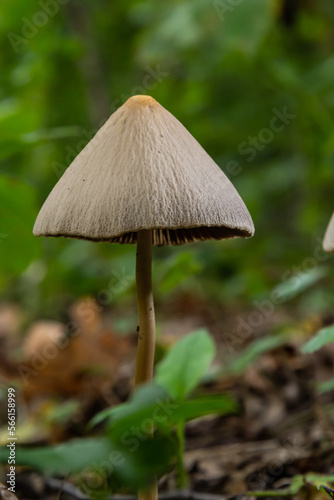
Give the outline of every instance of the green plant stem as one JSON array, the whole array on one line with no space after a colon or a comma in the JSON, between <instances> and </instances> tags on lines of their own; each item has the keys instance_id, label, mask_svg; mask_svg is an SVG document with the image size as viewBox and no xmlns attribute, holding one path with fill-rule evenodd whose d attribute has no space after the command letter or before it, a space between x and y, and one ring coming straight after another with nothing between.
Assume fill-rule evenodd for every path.
<instances>
[{"instance_id":1,"label":"green plant stem","mask_svg":"<svg viewBox=\"0 0 334 500\"><path fill-rule=\"evenodd\" d=\"M184 428L184 421L180 421L177 425L178 450L177 462L178 466L178 478L179 488L182 489L186 488L188 484L188 479L186 471L184 465L184 453L185 449Z\"/></svg>"},{"instance_id":2,"label":"green plant stem","mask_svg":"<svg viewBox=\"0 0 334 500\"><path fill-rule=\"evenodd\" d=\"M143 230L137 232L137 254L136 269L137 299L139 322L138 342L136 367L135 384L136 387L146 382L152 381L153 377L155 342L155 320L154 305L152 289L152 230ZM138 496L139 500L158 500L158 491L157 482L155 479L150 488L146 490L139 491ZM152 427L152 435L154 430Z\"/></svg>"}]
</instances>

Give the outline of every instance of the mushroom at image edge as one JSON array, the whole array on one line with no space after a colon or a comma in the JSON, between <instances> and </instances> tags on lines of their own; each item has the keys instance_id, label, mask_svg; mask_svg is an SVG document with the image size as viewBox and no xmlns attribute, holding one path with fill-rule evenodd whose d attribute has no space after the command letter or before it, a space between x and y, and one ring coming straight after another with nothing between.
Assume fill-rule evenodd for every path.
<instances>
[{"instance_id":1,"label":"mushroom at image edge","mask_svg":"<svg viewBox=\"0 0 334 500\"><path fill-rule=\"evenodd\" d=\"M323 243L323 247L325 251L330 253L334 252L334 212L333 214L327 229L325 235Z\"/></svg>"},{"instance_id":2,"label":"mushroom at image edge","mask_svg":"<svg viewBox=\"0 0 334 500\"><path fill-rule=\"evenodd\" d=\"M212 239L216 240L239 237L251 237L254 233L254 226L250 215L244 203L234 187L219 167L178 120L150 96L134 96L127 100L107 121L67 169L46 200L36 220L33 233L37 236L60 236L115 243L137 243L136 281L139 322L139 331L135 386L153 379L155 339L155 321L151 275L152 246L175 245ZM155 498L155 493L148 497Z\"/></svg>"}]
</instances>

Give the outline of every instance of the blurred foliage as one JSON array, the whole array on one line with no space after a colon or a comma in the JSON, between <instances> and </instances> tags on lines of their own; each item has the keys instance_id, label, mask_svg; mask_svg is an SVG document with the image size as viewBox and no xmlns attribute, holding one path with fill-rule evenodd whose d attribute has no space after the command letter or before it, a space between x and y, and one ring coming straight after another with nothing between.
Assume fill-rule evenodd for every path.
<instances>
[{"instance_id":1,"label":"blurred foliage","mask_svg":"<svg viewBox=\"0 0 334 500\"><path fill-rule=\"evenodd\" d=\"M183 338L176 343L158 365L157 375L155 383L139 386L128 403L105 409L94 416L89 425L90 430L102 422L106 424L104 437L78 439L61 445L35 448L18 448L15 463L28 466L47 473L69 475L84 472L83 477L97 471L101 474L99 486L108 487L107 482L109 475L113 483L108 486L114 488L119 484L132 488L149 485L155 474L160 474L169 470L177 455L179 475L184 475L183 466L184 423L211 414L223 415L237 412L237 405L228 394L193 394L213 360L215 347L209 334L203 329ZM76 409L73 400L60 407L53 415L55 422L65 418ZM0 450L0 463L6 463L8 459L8 450L4 445ZM178 445L175 439L175 428L178 429ZM154 437L152 433L153 426L155 430Z\"/></svg>"},{"instance_id":2,"label":"blurred foliage","mask_svg":"<svg viewBox=\"0 0 334 500\"><path fill-rule=\"evenodd\" d=\"M131 489L149 485L155 475L168 471L173 463L177 447L173 433L173 429L178 423L191 420L214 413L222 415L236 412L236 403L227 395L204 395L181 401L171 399L166 389L154 384L147 384L139 388L128 403L105 410L93 418L92 425L97 424L108 418L107 432L104 437L79 439L55 446L32 448L18 447L16 453L16 464L25 465L46 473L69 475L81 472L84 482L89 484L89 475L97 472L99 481L96 487L114 488L122 484ZM0 463L6 463L8 459L8 451L6 447L0 447ZM151 434L153 423L156 430L153 438Z\"/></svg>"},{"instance_id":3,"label":"blurred foliage","mask_svg":"<svg viewBox=\"0 0 334 500\"><path fill-rule=\"evenodd\" d=\"M266 337L255 340L251 343L239 353L231 357L228 362L218 373L225 375L230 374L242 374L259 359L262 354L272 350L281 346L287 341L287 335L281 335L279 335ZM211 376L214 377L215 373Z\"/></svg>"},{"instance_id":4,"label":"blurred foliage","mask_svg":"<svg viewBox=\"0 0 334 500\"><path fill-rule=\"evenodd\" d=\"M77 298L91 293L103 307L135 305L134 290L135 247L59 239L38 239L32 236L33 222L43 202L63 172L108 117L132 95L146 93L154 97L187 127L235 185L253 216L257 234L250 240L199 243L177 248L154 249L154 284L157 306L183 293L204 299L211 304L223 304L234 312L263 302L298 309L308 314L328 312L332 303L334 267L321 248L322 237L333 210L334 122L333 53L333 31L334 13L332 0L243 0L234 3L228 0L131 0L61 1L2 0L0 23L0 171L0 269L1 301L18 301L26 312L28 321L40 316L63 319L65 308ZM148 464L155 464L151 474L164 471L175 457L181 472L183 422L212 413L224 414L235 411L235 404L225 395L189 396L202 377L222 376L221 366L211 375L206 372L215 351L208 335L201 331L175 345L157 367L157 381L162 387L153 385L140 389L129 403L99 414L95 423L107 418L107 437L85 439L51 448L18 450L17 461L50 472L76 472L121 450L123 461L113 467L113 479L136 487L150 481ZM157 441L142 442L139 450L129 453L129 442L123 443L124 434L139 422L152 417L158 399L177 398L177 406L164 422L157 422ZM256 340L230 360L223 371L237 375L269 350L281 346L286 337L279 335ZM333 479L296 476L286 491L287 496L298 491L307 482L317 486ZM333 328L325 328L303 348L311 353L333 338ZM70 405L53 418L62 420L75 409ZM320 393L333 389L333 379L318 386ZM137 321L129 313L124 319L123 330ZM182 386L179 371L168 367L182 365ZM7 461L7 452L1 451L0 459ZM179 451L173 449L177 437ZM196 357L188 355L195 348Z\"/></svg>"},{"instance_id":5,"label":"blurred foliage","mask_svg":"<svg viewBox=\"0 0 334 500\"><path fill-rule=\"evenodd\" d=\"M173 453L173 447L171 442L164 438L158 437L150 442L142 442L134 452L120 442L115 443L106 437L99 438L77 439L56 446L29 448L17 447L17 459L16 463L26 465L49 474L86 474L85 483L81 487L94 484L90 479L89 475L95 473L100 483L98 486L115 488L119 483L127 485L129 489L147 485L152 480L152 474L159 473L165 469ZM0 448L0 461L6 463L6 448ZM110 474L112 484L108 486L108 478Z\"/></svg>"},{"instance_id":6,"label":"blurred foliage","mask_svg":"<svg viewBox=\"0 0 334 500\"><path fill-rule=\"evenodd\" d=\"M60 318L65 306L79 296L110 290L108 306L133 299L133 281L127 279L124 287L109 285L119 276L134 276L135 249L131 247L60 239L36 240L31 233L34 217L58 178L109 115L133 94L148 93L174 114L190 131L229 176L248 206L256 225L256 234L253 240L199 243L180 248L155 249L154 271L157 302L183 291L228 304L263 299L290 272L290 277L317 267L330 258L321 252L321 240L333 209L333 151L334 139L333 40L332 29L334 18L332 1L247 0L236 3L220 0L129 1L75 0L59 3L55 0L43 0L37 4L26 0L2 0L0 72L0 212L1 298L22 302L32 318L41 315ZM330 293L333 289L333 266L327 266L321 294L314 279L304 291L299 306L320 313L328 308Z\"/></svg>"},{"instance_id":7,"label":"blurred foliage","mask_svg":"<svg viewBox=\"0 0 334 500\"><path fill-rule=\"evenodd\" d=\"M334 342L334 326L329 326L331 327L323 328L303 346L302 351L305 353L312 353L320 349L324 346L329 343Z\"/></svg>"}]
</instances>

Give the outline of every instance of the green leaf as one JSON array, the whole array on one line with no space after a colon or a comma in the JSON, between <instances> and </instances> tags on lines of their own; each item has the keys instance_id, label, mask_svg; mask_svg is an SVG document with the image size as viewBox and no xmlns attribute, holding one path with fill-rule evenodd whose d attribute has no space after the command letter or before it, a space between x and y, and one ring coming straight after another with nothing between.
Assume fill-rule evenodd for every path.
<instances>
[{"instance_id":1,"label":"green leaf","mask_svg":"<svg viewBox=\"0 0 334 500\"><path fill-rule=\"evenodd\" d=\"M302 352L307 353L312 353L318 350L330 342L334 342L334 325L331 326L326 328L321 329L312 339L310 339L302 348Z\"/></svg>"},{"instance_id":2,"label":"green leaf","mask_svg":"<svg viewBox=\"0 0 334 500\"><path fill-rule=\"evenodd\" d=\"M79 472L90 465L94 462L102 461L111 452L113 448L109 440L105 438L100 438L96 439L89 439L75 440L55 446L47 447L28 448L18 447L16 450L16 464L30 466L39 470L45 471L51 474L56 473L67 475L66 474ZM8 456L8 448L0 448L0 459L1 463L6 463Z\"/></svg>"},{"instance_id":3,"label":"green leaf","mask_svg":"<svg viewBox=\"0 0 334 500\"><path fill-rule=\"evenodd\" d=\"M334 498L334 491L333 489L328 487L328 486L322 484L318 487L319 491L322 491L329 495L332 498Z\"/></svg>"},{"instance_id":4,"label":"green leaf","mask_svg":"<svg viewBox=\"0 0 334 500\"><path fill-rule=\"evenodd\" d=\"M192 420L210 414L225 414L237 412L237 404L227 395L221 394L219 395L209 395L191 399L180 403L170 416L170 421L175 423Z\"/></svg>"},{"instance_id":5,"label":"green leaf","mask_svg":"<svg viewBox=\"0 0 334 500\"><path fill-rule=\"evenodd\" d=\"M308 473L304 475L298 475L293 477L289 486L275 490L255 491L250 491L247 493L251 496L260 497L274 497L291 496L296 495L304 486L314 487L320 490L326 491L329 495L332 490L328 485L328 483L334 483L334 475L324 475L312 473Z\"/></svg>"},{"instance_id":6,"label":"green leaf","mask_svg":"<svg viewBox=\"0 0 334 500\"><path fill-rule=\"evenodd\" d=\"M161 386L165 388L174 399L181 400L185 398L198 384L206 372L215 355L215 346L209 334L206 330L199 330L179 340L170 350L162 361L157 365L155 381Z\"/></svg>"},{"instance_id":7,"label":"green leaf","mask_svg":"<svg viewBox=\"0 0 334 500\"><path fill-rule=\"evenodd\" d=\"M200 267L197 261L195 260L194 255L189 252L175 252L175 254L164 260L159 262L159 261L154 264L154 278L157 283L159 283L159 293L167 294L194 275L200 271Z\"/></svg>"},{"instance_id":8,"label":"green leaf","mask_svg":"<svg viewBox=\"0 0 334 500\"><path fill-rule=\"evenodd\" d=\"M38 212L38 209L35 203L35 193L32 187L22 182L2 176L0 180L0 258L1 262L6 262L5 270L8 273L16 274L21 272L27 268L31 261L39 257L41 253L41 241L32 235L32 231L34 222ZM0 271L4 273L4 268Z\"/></svg>"},{"instance_id":9,"label":"green leaf","mask_svg":"<svg viewBox=\"0 0 334 500\"><path fill-rule=\"evenodd\" d=\"M165 432L169 430L178 423L198 418L206 415L215 413L222 414L235 412L237 408L236 404L229 396L224 394L214 395L206 395L184 401L172 401L164 389L154 384L148 384L139 388L135 393L129 402L114 408L109 408L96 415L92 420L90 426L95 425L109 418L109 423L110 435L115 439L121 438L124 433L128 433L130 429L142 429L146 433L148 422L158 430Z\"/></svg>"},{"instance_id":10,"label":"green leaf","mask_svg":"<svg viewBox=\"0 0 334 500\"><path fill-rule=\"evenodd\" d=\"M329 475L314 473L311 472L304 475L304 479L307 484L314 486L319 489L320 487L324 485L329 486L328 482L329 483L334 483L334 475Z\"/></svg>"},{"instance_id":11,"label":"green leaf","mask_svg":"<svg viewBox=\"0 0 334 500\"><path fill-rule=\"evenodd\" d=\"M321 394L334 390L334 378L316 384L316 389L319 394Z\"/></svg>"},{"instance_id":12,"label":"green leaf","mask_svg":"<svg viewBox=\"0 0 334 500\"><path fill-rule=\"evenodd\" d=\"M134 393L130 401L114 408L108 408L98 413L90 422L90 426L94 426L106 419L111 419L112 423L131 417L140 418L141 415L144 418L150 414L151 408L155 406L158 401L164 401L170 398L167 393L161 386L153 384L146 384L139 387Z\"/></svg>"},{"instance_id":13,"label":"green leaf","mask_svg":"<svg viewBox=\"0 0 334 500\"><path fill-rule=\"evenodd\" d=\"M291 483L289 486L275 490L254 491L250 491L247 493L251 496L260 497L278 497L296 495L304 485L304 477L299 475L293 478Z\"/></svg>"},{"instance_id":14,"label":"green leaf","mask_svg":"<svg viewBox=\"0 0 334 500\"><path fill-rule=\"evenodd\" d=\"M274 288L273 293L277 299L277 301L284 302L289 300L295 297L303 292L315 284L327 274L327 269L322 267L317 267L305 272L301 272L292 276L292 277L285 282L281 283Z\"/></svg>"},{"instance_id":15,"label":"green leaf","mask_svg":"<svg viewBox=\"0 0 334 500\"><path fill-rule=\"evenodd\" d=\"M60 445L48 447L28 448L17 447L16 452L16 464L27 466L51 474L58 474L65 475L88 471L101 472L105 478L111 475L125 484L136 488L150 483L152 477L166 470L174 452L171 441L159 436L143 442L133 434L132 440L114 441L104 438L78 439ZM0 450L0 463L7 463L8 457L8 448L3 446Z\"/></svg>"},{"instance_id":16,"label":"green leaf","mask_svg":"<svg viewBox=\"0 0 334 500\"><path fill-rule=\"evenodd\" d=\"M243 373L246 369L256 361L258 357L264 353L276 348L282 345L286 342L287 336L285 335L274 335L276 336L265 337L254 341L246 348L239 354L232 358L230 362L228 362L227 366L223 368L223 373L228 373L239 374Z\"/></svg>"}]
</instances>

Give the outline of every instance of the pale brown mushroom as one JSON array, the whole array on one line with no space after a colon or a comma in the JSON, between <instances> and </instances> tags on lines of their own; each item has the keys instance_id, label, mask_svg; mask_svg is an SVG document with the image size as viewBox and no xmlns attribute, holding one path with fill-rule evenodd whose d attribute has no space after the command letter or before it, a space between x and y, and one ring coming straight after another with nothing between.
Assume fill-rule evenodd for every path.
<instances>
[{"instance_id":1,"label":"pale brown mushroom","mask_svg":"<svg viewBox=\"0 0 334 500\"><path fill-rule=\"evenodd\" d=\"M155 342L155 321L151 277L152 245L177 245L202 240L250 237L254 234L254 226L247 208L234 187L222 171L195 139L175 117L150 96L133 96L113 114L68 168L48 197L37 218L34 228L35 236L61 236L116 243L137 243L137 258L136 273L139 322L139 335L135 385L152 380ZM147 498L154 498L156 494L149 494Z\"/></svg>"},{"instance_id":2,"label":"pale brown mushroom","mask_svg":"<svg viewBox=\"0 0 334 500\"><path fill-rule=\"evenodd\" d=\"M151 295L150 274L152 245L179 244L201 240L253 236L254 228L250 214L236 190L222 171L181 123L150 96L134 96L114 113L67 169L46 200L37 218L33 231L36 236L61 236L119 243L138 243L137 281L140 323L139 348L146 338L147 328L154 330L153 301ZM151 378L152 372L154 348L152 346L148 355L147 372L140 375L141 369L137 369L137 383ZM147 325L147 311L152 323Z\"/></svg>"},{"instance_id":3,"label":"pale brown mushroom","mask_svg":"<svg viewBox=\"0 0 334 500\"><path fill-rule=\"evenodd\" d=\"M325 251L330 253L334 252L334 212L327 228L324 239L323 243L323 247Z\"/></svg>"},{"instance_id":4,"label":"pale brown mushroom","mask_svg":"<svg viewBox=\"0 0 334 500\"><path fill-rule=\"evenodd\" d=\"M135 243L139 230L152 230L152 245L180 244L198 240L221 239L239 236L246 237L252 236L254 229L251 218L243 202L234 187L221 170L193 137L177 119L152 98L147 96L134 96L114 113L68 168L52 191L40 212L34 227L34 235L39 236L61 236L122 243Z\"/></svg>"}]
</instances>

